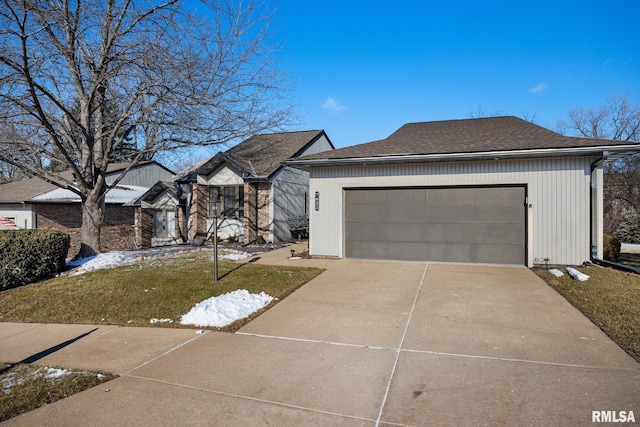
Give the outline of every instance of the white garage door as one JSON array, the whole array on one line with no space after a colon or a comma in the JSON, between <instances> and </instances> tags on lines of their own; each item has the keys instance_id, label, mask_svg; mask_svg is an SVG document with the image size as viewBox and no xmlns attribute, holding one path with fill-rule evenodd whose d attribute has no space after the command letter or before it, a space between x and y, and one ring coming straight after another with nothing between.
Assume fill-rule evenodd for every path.
<instances>
[{"instance_id":1,"label":"white garage door","mask_svg":"<svg viewBox=\"0 0 640 427\"><path fill-rule=\"evenodd\" d=\"M485 186L477 187L345 189L345 257L354 258L484 263L526 264L526 214L525 204L526 190L524 186Z\"/></svg>"}]
</instances>

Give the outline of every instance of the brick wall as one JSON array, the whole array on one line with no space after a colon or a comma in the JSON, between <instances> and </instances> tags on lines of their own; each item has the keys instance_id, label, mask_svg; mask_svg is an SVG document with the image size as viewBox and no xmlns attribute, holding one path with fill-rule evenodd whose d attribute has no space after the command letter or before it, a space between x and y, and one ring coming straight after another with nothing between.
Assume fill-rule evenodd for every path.
<instances>
[{"instance_id":1,"label":"brick wall","mask_svg":"<svg viewBox=\"0 0 640 427\"><path fill-rule=\"evenodd\" d=\"M55 229L69 234L71 238L71 245L68 254L71 258L80 250L81 236L82 213L80 204L36 204L35 208L37 229ZM134 208L117 205L106 205L105 220L101 229L101 250L106 251L131 249L134 247L135 229L134 225L135 219Z\"/></svg>"},{"instance_id":2,"label":"brick wall","mask_svg":"<svg viewBox=\"0 0 640 427\"><path fill-rule=\"evenodd\" d=\"M189 238L192 239L199 237L205 238L207 231L208 201L208 191L207 187L203 185L193 184L192 189L192 196L190 213Z\"/></svg>"},{"instance_id":3,"label":"brick wall","mask_svg":"<svg viewBox=\"0 0 640 427\"><path fill-rule=\"evenodd\" d=\"M138 206L138 215L137 242L140 247L151 247L152 242L153 230L153 209L144 209Z\"/></svg>"},{"instance_id":4,"label":"brick wall","mask_svg":"<svg viewBox=\"0 0 640 427\"><path fill-rule=\"evenodd\" d=\"M270 194L271 184L267 182L260 182L256 183L245 183L244 194L244 212L245 244L255 241L258 236L262 236L265 241L270 241L270 234L271 220L269 210ZM256 235L256 224L258 229Z\"/></svg>"}]
</instances>

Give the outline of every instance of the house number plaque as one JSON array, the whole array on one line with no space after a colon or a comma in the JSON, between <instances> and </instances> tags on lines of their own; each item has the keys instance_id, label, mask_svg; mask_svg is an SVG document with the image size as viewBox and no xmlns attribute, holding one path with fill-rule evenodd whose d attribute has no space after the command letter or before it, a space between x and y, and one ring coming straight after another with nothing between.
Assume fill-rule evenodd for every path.
<instances>
[{"instance_id":1,"label":"house number plaque","mask_svg":"<svg viewBox=\"0 0 640 427\"><path fill-rule=\"evenodd\" d=\"M319 211L319 193L317 190L315 193L315 210L318 211Z\"/></svg>"}]
</instances>

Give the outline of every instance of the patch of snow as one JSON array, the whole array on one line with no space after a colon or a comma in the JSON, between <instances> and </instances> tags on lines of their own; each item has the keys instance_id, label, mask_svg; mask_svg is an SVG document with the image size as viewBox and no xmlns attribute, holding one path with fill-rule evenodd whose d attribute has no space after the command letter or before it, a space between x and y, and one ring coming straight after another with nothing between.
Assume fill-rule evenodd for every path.
<instances>
[{"instance_id":1,"label":"patch of snow","mask_svg":"<svg viewBox=\"0 0 640 427\"><path fill-rule=\"evenodd\" d=\"M560 271L561 270L555 269L550 269L549 272L551 274L558 278L563 276L565 274Z\"/></svg>"},{"instance_id":2,"label":"patch of snow","mask_svg":"<svg viewBox=\"0 0 640 427\"><path fill-rule=\"evenodd\" d=\"M272 302L274 298L263 292L259 294L252 294L245 290L237 290L220 296L207 299L197 304L187 313L181 317L180 323L184 325L193 325L203 327L223 327L229 325L235 321L246 317L264 307Z\"/></svg>"},{"instance_id":3,"label":"patch of snow","mask_svg":"<svg viewBox=\"0 0 640 427\"><path fill-rule=\"evenodd\" d=\"M105 375L91 373L83 371L70 371L65 369L42 367L35 367L30 369L28 373L31 378L43 378L51 381L52 383L61 378L72 374L91 375L95 375L99 379L103 379ZM14 386L18 386L23 384L22 379L18 378L15 373L11 372L4 377L0 382L0 393L6 394L10 394Z\"/></svg>"},{"instance_id":4,"label":"patch of snow","mask_svg":"<svg viewBox=\"0 0 640 427\"><path fill-rule=\"evenodd\" d=\"M149 320L151 324L160 323L173 323L173 320L166 318L159 318L161 319L155 318L153 318Z\"/></svg>"},{"instance_id":5,"label":"patch of snow","mask_svg":"<svg viewBox=\"0 0 640 427\"><path fill-rule=\"evenodd\" d=\"M15 379L16 375L15 373L10 373L5 376L0 383L1 386L2 384L2 390L4 394L9 394L11 391L12 387L22 384L22 381L16 378Z\"/></svg>"},{"instance_id":6,"label":"patch of snow","mask_svg":"<svg viewBox=\"0 0 640 427\"><path fill-rule=\"evenodd\" d=\"M59 378L61 377L72 374L72 372L64 369L54 368L44 368L45 371L43 377L49 379Z\"/></svg>"},{"instance_id":7,"label":"patch of snow","mask_svg":"<svg viewBox=\"0 0 640 427\"><path fill-rule=\"evenodd\" d=\"M574 280L585 281L591 278L587 275L573 268L569 267L565 267L565 268L567 272Z\"/></svg>"},{"instance_id":8,"label":"patch of snow","mask_svg":"<svg viewBox=\"0 0 640 427\"><path fill-rule=\"evenodd\" d=\"M135 261L138 255L136 252L120 251L109 252L101 253L95 256L83 258L67 262L67 267L72 268L81 266L84 271L100 269ZM75 274L83 274L79 272Z\"/></svg>"},{"instance_id":9,"label":"patch of snow","mask_svg":"<svg viewBox=\"0 0 640 427\"><path fill-rule=\"evenodd\" d=\"M219 256L219 259L226 259L236 261L240 260L245 259L251 256L252 255L246 252L234 252L232 253L226 253Z\"/></svg>"}]
</instances>

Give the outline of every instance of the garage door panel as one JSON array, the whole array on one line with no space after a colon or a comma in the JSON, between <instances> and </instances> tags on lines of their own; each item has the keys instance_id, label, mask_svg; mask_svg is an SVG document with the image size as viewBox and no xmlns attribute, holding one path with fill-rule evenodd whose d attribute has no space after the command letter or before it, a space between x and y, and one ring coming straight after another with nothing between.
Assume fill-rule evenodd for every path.
<instances>
[{"instance_id":1,"label":"garage door panel","mask_svg":"<svg viewBox=\"0 0 640 427\"><path fill-rule=\"evenodd\" d=\"M386 195L386 202L389 204L397 204L420 205L424 205L427 201L427 190L423 189L391 189L385 191Z\"/></svg>"},{"instance_id":2,"label":"garage door panel","mask_svg":"<svg viewBox=\"0 0 640 427\"><path fill-rule=\"evenodd\" d=\"M475 189L471 188L458 188L454 191L449 188L438 188L434 189L428 189L427 191L428 205L470 205L474 204L475 196Z\"/></svg>"},{"instance_id":3,"label":"garage door panel","mask_svg":"<svg viewBox=\"0 0 640 427\"><path fill-rule=\"evenodd\" d=\"M439 243L480 243L490 241L495 244L521 244L524 227L520 224L490 224L480 228L475 224L435 224L413 223L383 223L373 222L371 223L360 223L358 227L351 227L346 232L346 240L370 242L380 241L389 242L428 242L432 244Z\"/></svg>"},{"instance_id":4,"label":"garage door panel","mask_svg":"<svg viewBox=\"0 0 640 427\"><path fill-rule=\"evenodd\" d=\"M345 221L349 223L359 223L382 222L386 222L388 217L387 212L387 205L382 205L353 204L345 206Z\"/></svg>"},{"instance_id":5,"label":"garage door panel","mask_svg":"<svg viewBox=\"0 0 640 427\"><path fill-rule=\"evenodd\" d=\"M387 206L386 210L387 212L387 222L408 223L417 223L424 222L426 214L425 214L423 206L419 205L408 205L405 204L401 205L395 205Z\"/></svg>"},{"instance_id":6,"label":"garage door panel","mask_svg":"<svg viewBox=\"0 0 640 427\"><path fill-rule=\"evenodd\" d=\"M376 203L385 204L384 193L379 191L378 193L366 191L347 191L345 195L345 199L346 205L355 204L368 204Z\"/></svg>"},{"instance_id":7,"label":"garage door panel","mask_svg":"<svg viewBox=\"0 0 640 427\"><path fill-rule=\"evenodd\" d=\"M501 223L523 223L523 204L518 205L476 205L469 210L473 213L473 222L478 223L489 223L498 221Z\"/></svg>"},{"instance_id":8,"label":"garage door panel","mask_svg":"<svg viewBox=\"0 0 640 427\"><path fill-rule=\"evenodd\" d=\"M525 240L526 230L524 200L524 187L479 187L475 188L388 189L347 190L345 196L345 253L347 257L383 259L523 264L525 260ZM393 203L379 203L382 199Z\"/></svg>"},{"instance_id":9,"label":"garage door panel","mask_svg":"<svg viewBox=\"0 0 640 427\"><path fill-rule=\"evenodd\" d=\"M492 188L487 188L475 189L475 197L476 195L475 204L512 204L521 205L523 200L523 187L496 187Z\"/></svg>"},{"instance_id":10,"label":"garage door panel","mask_svg":"<svg viewBox=\"0 0 640 427\"><path fill-rule=\"evenodd\" d=\"M473 206L463 205L454 206L450 205L438 205L434 206L428 205L424 209L424 221L428 223L433 223L437 224L446 223L476 223L476 214Z\"/></svg>"}]
</instances>

